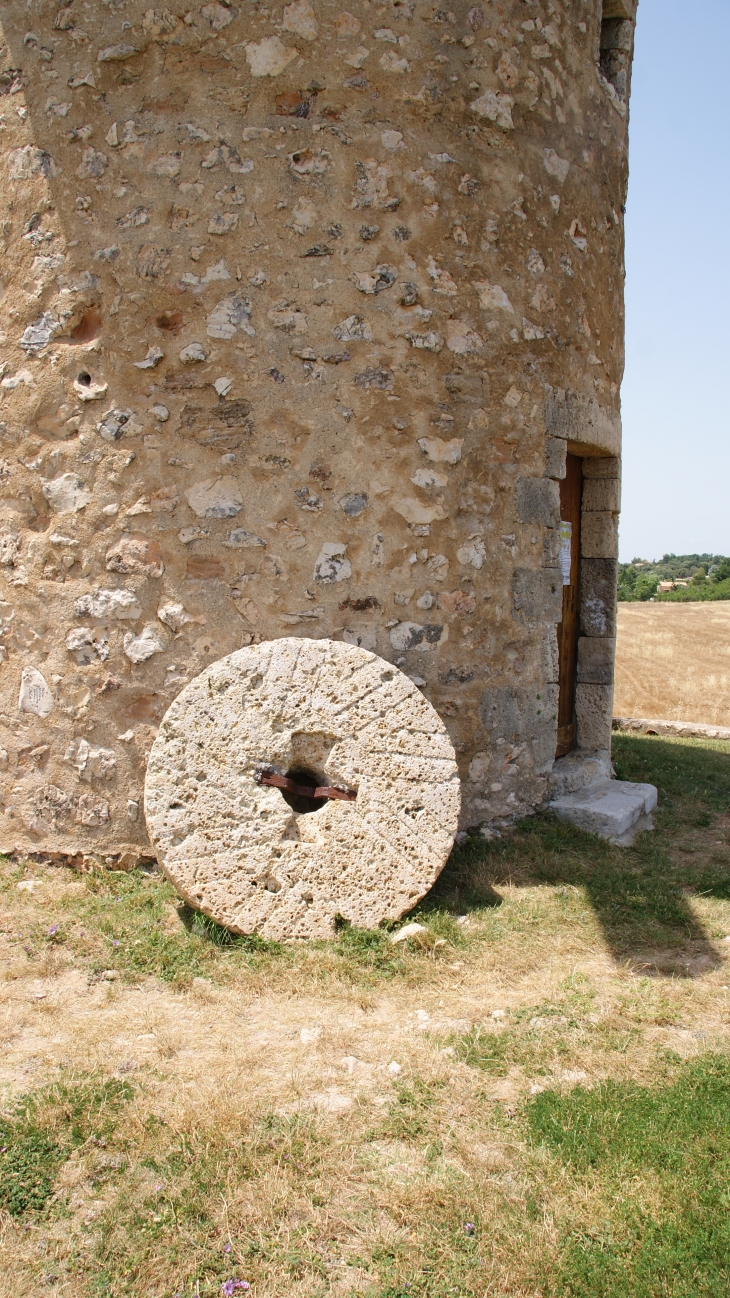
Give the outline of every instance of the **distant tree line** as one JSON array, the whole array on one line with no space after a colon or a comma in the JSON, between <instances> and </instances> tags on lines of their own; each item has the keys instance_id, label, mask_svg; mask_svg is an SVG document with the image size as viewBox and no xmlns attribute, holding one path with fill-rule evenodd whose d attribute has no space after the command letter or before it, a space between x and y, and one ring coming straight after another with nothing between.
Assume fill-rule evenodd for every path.
<instances>
[{"instance_id":1,"label":"distant tree line","mask_svg":"<svg viewBox=\"0 0 730 1298\"><path fill-rule=\"evenodd\" d=\"M618 601L640 601L683 602L713 600L730 600L730 556L704 554L683 555L665 554L660 561L650 561L637 558L626 564L618 564ZM658 592L659 584L667 581L689 583L668 591Z\"/></svg>"}]
</instances>

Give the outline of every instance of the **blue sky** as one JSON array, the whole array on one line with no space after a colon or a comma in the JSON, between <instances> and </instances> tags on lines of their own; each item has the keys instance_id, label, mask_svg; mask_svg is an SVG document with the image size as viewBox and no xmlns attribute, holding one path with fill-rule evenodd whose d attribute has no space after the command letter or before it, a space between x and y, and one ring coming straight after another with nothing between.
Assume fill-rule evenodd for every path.
<instances>
[{"instance_id":1,"label":"blue sky","mask_svg":"<svg viewBox=\"0 0 730 1298\"><path fill-rule=\"evenodd\" d=\"M639 0L630 120L630 180L627 212L626 367L622 393L624 438L623 505L620 533L620 560L661 557L664 552L730 554L730 78L730 0Z\"/></svg>"}]
</instances>

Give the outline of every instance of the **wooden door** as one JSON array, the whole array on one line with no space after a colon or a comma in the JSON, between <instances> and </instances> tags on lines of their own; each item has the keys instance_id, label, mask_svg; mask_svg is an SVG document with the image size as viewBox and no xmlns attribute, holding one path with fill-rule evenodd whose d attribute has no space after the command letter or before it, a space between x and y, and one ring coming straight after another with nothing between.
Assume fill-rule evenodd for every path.
<instances>
[{"instance_id":1,"label":"wooden door","mask_svg":"<svg viewBox=\"0 0 730 1298\"><path fill-rule=\"evenodd\" d=\"M568 453L567 458L566 476L560 483L561 549L561 566L563 574L563 616L557 629L559 658L559 690L557 743L556 756L561 757L574 749L576 744L575 701L579 621L580 529L582 492L582 458Z\"/></svg>"}]
</instances>

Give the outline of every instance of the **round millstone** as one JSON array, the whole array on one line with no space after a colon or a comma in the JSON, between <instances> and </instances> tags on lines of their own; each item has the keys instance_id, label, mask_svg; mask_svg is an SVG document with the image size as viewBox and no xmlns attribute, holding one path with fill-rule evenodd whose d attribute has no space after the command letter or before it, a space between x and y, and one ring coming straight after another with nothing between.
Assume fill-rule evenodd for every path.
<instances>
[{"instance_id":1,"label":"round millstone","mask_svg":"<svg viewBox=\"0 0 730 1298\"><path fill-rule=\"evenodd\" d=\"M149 758L145 792L146 823L162 869L186 901L232 931L280 939L330 936L338 916L360 927L374 927L409 910L430 889L449 855L458 823L460 790L454 750L440 717L406 675L380 657L360 648L335 641L285 638L238 650L206 669L181 692L164 717ZM357 792L354 801L290 799L305 810L295 810L279 788L259 783L261 773L272 771L302 784L328 786Z\"/></svg>"}]
</instances>

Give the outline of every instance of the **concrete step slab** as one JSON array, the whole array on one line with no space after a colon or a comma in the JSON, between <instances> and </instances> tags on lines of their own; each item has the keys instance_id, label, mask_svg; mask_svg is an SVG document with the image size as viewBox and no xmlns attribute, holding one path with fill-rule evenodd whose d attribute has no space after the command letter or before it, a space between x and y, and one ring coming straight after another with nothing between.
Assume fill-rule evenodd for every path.
<instances>
[{"instance_id":1,"label":"concrete step slab","mask_svg":"<svg viewBox=\"0 0 730 1298\"><path fill-rule=\"evenodd\" d=\"M631 845L638 833L653 828L651 814L658 802L657 790L653 785L613 780L605 780L551 801L550 808L559 819L619 845Z\"/></svg>"}]
</instances>

